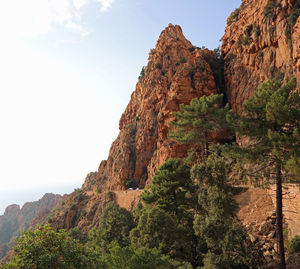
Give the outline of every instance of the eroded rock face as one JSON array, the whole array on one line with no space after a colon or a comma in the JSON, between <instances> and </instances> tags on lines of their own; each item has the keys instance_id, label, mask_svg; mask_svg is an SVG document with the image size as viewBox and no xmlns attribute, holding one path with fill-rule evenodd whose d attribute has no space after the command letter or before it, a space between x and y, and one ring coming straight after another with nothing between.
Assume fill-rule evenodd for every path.
<instances>
[{"instance_id":1,"label":"eroded rock face","mask_svg":"<svg viewBox=\"0 0 300 269\"><path fill-rule=\"evenodd\" d=\"M267 79L280 78L286 81L295 76L299 77L299 71L297 71L299 52L299 41L296 34L299 33L299 20L293 30L288 22L288 18L292 11L295 0L280 0L280 4L271 9L267 16L265 6L268 4L269 0L244 0L239 10L238 16L231 15L227 22L227 27L223 39L222 50L225 60L225 71L226 91L228 99L234 111L240 111L242 103L252 95L260 84Z\"/></svg>"},{"instance_id":2,"label":"eroded rock face","mask_svg":"<svg viewBox=\"0 0 300 269\"><path fill-rule=\"evenodd\" d=\"M148 64L141 73L135 91L131 94L131 99L119 122L120 134L111 146L108 159L100 164L96 180L88 178L84 185L85 190L91 190L92 184L88 184L92 180L97 181L98 188L105 190L124 190L123 181L133 178L137 187L142 188L151 177L156 169L170 157L182 157L186 154L187 146L178 145L168 139L169 123L173 119L173 113L178 110L181 103L187 104L194 98L217 92L213 75L210 67L204 58L208 54L212 55L212 51L195 48L184 36L180 27L170 24L161 34L155 48L150 51Z\"/></svg>"},{"instance_id":3,"label":"eroded rock face","mask_svg":"<svg viewBox=\"0 0 300 269\"><path fill-rule=\"evenodd\" d=\"M174 119L174 112L179 110L180 103L188 104L192 99L218 92L211 68L207 61L208 57L214 57L213 52L206 49L202 50L193 46L184 36L181 28L170 24L161 34L155 48L150 51L147 65L142 71L136 86L136 90L132 93L130 101L119 122L120 133L111 146L108 159L101 162L97 172L88 174L79 195L79 190L66 197L63 204L57 211L51 222L55 228L71 228L77 226L86 231L98 224L103 208L107 202L113 199L125 208L133 210L138 201L138 197L145 184L150 183L154 171L169 158L176 157L184 157L189 146L176 144L168 139L169 122ZM134 179L133 187L138 190L125 190L124 182L128 179ZM77 200L80 195L82 200Z\"/></svg>"},{"instance_id":4,"label":"eroded rock face","mask_svg":"<svg viewBox=\"0 0 300 269\"><path fill-rule=\"evenodd\" d=\"M293 70L294 74L297 79L298 90L299 92L300 86L300 17L299 17L296 24L295 25L293 31L292 39L293 41Z\"/></svg>"}]
</instances>

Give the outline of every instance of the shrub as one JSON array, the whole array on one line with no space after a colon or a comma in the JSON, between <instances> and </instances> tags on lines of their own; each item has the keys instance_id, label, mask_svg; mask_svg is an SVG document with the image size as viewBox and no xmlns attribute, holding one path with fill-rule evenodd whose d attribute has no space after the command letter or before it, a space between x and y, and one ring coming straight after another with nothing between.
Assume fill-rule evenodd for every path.
<instances>
[{"instance_id":1,"label":"shrub","mask_svg":"<svg viewBox=\"0 0 300 269\"><path fill-rule=\"evenodd\" d=\"M300 252L300 236L297 235L294 237L289 241L288 248L289 253L293 253Z\"/></svg>"},{"instance_id":2,"label":"shrub","mask_svg":"<svg viewBox=\"0 0 300 269\"><path fill-rule=\"evenodd\" d=\"M280 6L280 3L276 3L276 1L272 0L267 3L267 4L264 8L263 14L265 18L270 19L272 18L274 14L274 10L275 8Z\"/></svg>"},{"instance_id":3,"label":"shrub","mask_svg":"<svg viewBox=\"0 0 300 269\"><path fill-rule=\"evenodd\" d=\"M232 53L230 53L226 56L225 61L228 62L229 62L235 59L236 57L236 55Z\"/></svg>"},{"instance_id":4,"label":"shrub","mask_svg":"<svg viewBox=\"0 0 300 269\"><path fill-rule=\"evenodd\" d=\"M276 27L274 24L272 27L271 25L269 29L268 30L269 34L272 35L273 35L276 29Z\"/></svg>"},{"instance_id":5,"label":"shrub","mask_svg":"<svg viewBox=\"0 0 300 269\"><path fill-rule=\"evenodd\" d=\"M182 57L180 60L180 63L186 63L187 62L186 58Z\"/></svg>"},{"instance_id":6,"label":"shrub","mask_svg":"<svg viewBox=\"0 0 300 269\"><path fill-rule=\"evenodd\" d=\"M145 76L145 66L143 66L141 71L140 74L140 78L144 78Z\"/></svg>"},{"instance_id":7,"label":"shrub","mask_svg":"<svg viewBox=\"0 0 300 269\"><path fill-rule=\"evenodd\" d=\"M115 193L111 191L110 191L106 193L107 198L111 200L114 200L115 198Z\"/></svg>"},{"instance_id":8,"label":"shrub","mask_svg":"<svg viewBox=\"0 0 300 269\"><path fill-rule=\"evenodd\" d=\"M56 232L48 225L44 225L28 231L19 237L16 241L15 254L4 268L10 269L15 268L41 268L54 269L58 268L63 269L84 269L101 268L101 262L98 255L91 249L78 242L78 241L69 236L67 232L63 230Z\"/></svg>"},{"instance_id":9,"label":"shrub","mask_svg":"<svg viewBox=\"0 0 300 269\"><path fill-rule=\"evenodd\" d=\"M295 5L292 11L287 20L288 20L288 23L290 27L293 27L295 24L297 20L300 15L300 1L298 0Z\"/></svg>"},{"instance_id":10,"label":"shrub","mask_svg":"<svg viewBox=\"0 0 300 269\"><path fill-rule=\"evenodd\" d=\"M130 132L128 133L132 136L134 136L136 134L136 130L137 128L135 123L130 123L132 124L129 124L126 126L128 131Z\"/></svg>"},{"instance_id":11,"label":"shrub","mask_svg":"<svg viewBox=\"0 0 300 269\"><path fill-rule=\"evenodd\" d=\"M245 36L241 39L241 43L244 47L245 46L249 45L251 38L249 36Z\"/></svg>"},{"instance_id":12,"label":"shrub","mask_svg":"<svg viewBox=\"0 0 300 269\"><path fill-rule=\"evenodd\" d=\"M162 70L161 72L161 76L163 76L168 72L166 70Z\"/></svg>"},{"instance_id":13,"label":"shrub","mask_svg":"<svg viewBox=\"0 0 300 269\"><path fill-rule=\"evenodd\" d=\"M238 7L230 16L228 20L228 25L231 25L232 23L237 21L239 17L239 14L240 10Z\"/></svg>"},{"instance_id":14,"label":"shrub","mask_svg":"<svg viewBox=\"0 0 300 269\"><path fill-rule=\"evenodd\" d=\"M133 188L135 184L135 182L134 178L130 178L126 179L123 183L126 188Z\"/></svg>"},{"instance_id":15,"label":"shrub","mask_svg":"<svg viewBox=\"0 0 300 269\"><path fill-rule=\"evenodd\" d=\"M162 69L162 65L160 63L156 63L155 67L159 69Z\"/></svg>"},{"instance_id":16,"label":"shrub","mask_svg":"<svg viewBox=\"0 0 300 269\"><path fill-rule=\"evenodd\" d=\"M188 51L192 52L196 50L196 49L200 49L198 47L194 46L188 49L190 50Z\"/></svg>"},{"instance_id":17,"label":"shrub","mask_svg":"<svg viewBox=\"0 0 300 269\"><path fill-rule=\"evenodd\" d=\"M259 25L258 27L255 23L252 30L252 32L253 32L256 39L260 36L261 32L260 27L259 29Z\"/></svg>"}]
</instances>

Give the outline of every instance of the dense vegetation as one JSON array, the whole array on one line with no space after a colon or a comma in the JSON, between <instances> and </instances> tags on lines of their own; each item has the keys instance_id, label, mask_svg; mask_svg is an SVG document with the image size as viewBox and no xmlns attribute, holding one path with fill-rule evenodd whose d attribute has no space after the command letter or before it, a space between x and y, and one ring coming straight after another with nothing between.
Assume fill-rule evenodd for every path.
<instances>
[{"instance_id":1,"label":"dense vegetation","mask_svg":"<svg viewBox=\"0 0 300 269\"><path fill-rule=\"evenodd\" d=\"M129 269L158 268L262 268L264 264L261 251L251 243L243 226L236 215L237 207L233 195L232 182L260 178L259 184L276 183L277 189L277 228L276 235L278 239L281 258L281 268L285 268L285 264L282 228L282 182L299 178L300 150L300 95L294 92L297 83L294 78L284 86L280 81L268 81L262 84L253 97L244 103L242 116L235 115L227 106L222 107L223 95L211 95L192 100L189 105L181 105L179 112L175 113L176 118L171 124L170 138L180 143L192 143L193 149L185 160L170 159L163 164L155 174L152 181L140 197L140 202L134 215L112 202L107 205L102 214L99 225L85 235L78 229L54 232L48 225L27 232L17 240L15 255L4 268L123 268ZM250 138L249 142L241 148L229 139L222 140L222 145L218 145L215 138L219 132L231 138L233 133ZM297 237L288 245L291 253L299 250L299 238Z\"/></svg>"}]
</instances>

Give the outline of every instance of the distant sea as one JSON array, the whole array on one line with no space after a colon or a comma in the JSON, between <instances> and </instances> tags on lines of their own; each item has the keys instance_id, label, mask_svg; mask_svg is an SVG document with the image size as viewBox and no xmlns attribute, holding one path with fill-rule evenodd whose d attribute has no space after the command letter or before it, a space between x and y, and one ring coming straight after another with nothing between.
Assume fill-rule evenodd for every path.
<instances>
[{"instance_id":1,"label":"distant sea","mask_svg":"<svg viewBox=\"0 0 300 269\"><path fill-rule=\"evenodd\" d=\"M82 185L77 185L77 187L74 183L74 185L66 186L62 186L44 187L28 189L20 190L21 189L11 190L13 189L7 190L1 190L0 188L0 215L3 215L6 207L9 205L13 204L17 204L21 207L22 207L24 203L29 202L36 201L40 199L47 193L61 194L61 195L70 193L76 188L80 188L81 186Z\"/></svg>"}]
</instances>

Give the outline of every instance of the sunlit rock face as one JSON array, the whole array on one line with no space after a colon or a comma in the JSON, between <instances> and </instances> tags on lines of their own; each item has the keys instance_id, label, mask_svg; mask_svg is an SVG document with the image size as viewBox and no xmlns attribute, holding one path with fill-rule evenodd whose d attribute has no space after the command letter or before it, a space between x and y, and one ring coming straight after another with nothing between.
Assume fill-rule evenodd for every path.
<instances>
[{"instance_id":1,"label":"sunlit rock face","mask_svg":"<svg viewBox=\"0 0 300 269\"><path fill-rule=\"evenodd\" d=\"M293 10L294 0L283 0L268 12L266 8L269 0L244 0L238 12L232 14L228 19L225 34L223 37L222 52L225 59L225 79L228 99L234 111L240 111L242 103L251 96L260 84L267 79L283 79L286 81L295 76L299 79L299 22L293 27L289 25L288 18Z\"/></svg>"},{"instance_id":2,"label":"sunlit rock face","mask_svg":"<svg viewBox=\"0 0 300 269\"><path fill-rule=\"evenodd\" d=\"M152 176L155 170L170 157L182 157L186 154L187 146L179 146L168 139L169 123L174 117L174 112L179 110L179 105L183 103L187 104L194 98L217 92L215 83L211 68L204 58L205 54L212 54L210 50L196 48L185 38L180 27L170 24L161 34L155 48L150 51L147 65L141 75L127 107L120 120L119 125L120 132L118 138L112 143L108 159L100 164L95 182L105 189L116 190L124 189L123 183L126 179L134 178L137 186L143 188L146 183ZM195 73L191 78L191 70L198 65ZM85 186L90 185L86 181Z\"/></svg>"},{"instance_id":3,"label":"sunlit rock face","mask_svg":"<svg viewBox=\"0 0 300 269\"><path fill-rule=\"evenodd\" d=\"M188 149L188 145L179 145L168 139L169 122L174 119L174 112L179 110L180 103L188 104L192 99L218 92L211 68L205 59L209 56L214 56L211 51L194 47L184 36L181 28L170 24L161 34L154 49L150 51L147 65L142 71L128 105L121 117L119 124L120 133L111 146L108 159L101 162L97 172L89 173L82 187L82 199L77 199L79 193L73 193L65 199L65 205L59 208L51 222L54 227L61 228L69 228L77 226L84 230L88 230L98 224L104 205L110 200L108 192L113 191L114 200L127 209L133 209L138 201L138 197L145 185L151 182L154 171L169 158L176 157L184 157ZM125 190L124 182L128 179L134 179L134 187L140 190Z\"/></svg>"}]
</instances>

